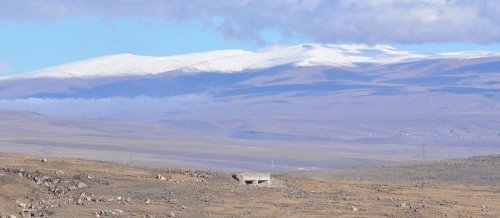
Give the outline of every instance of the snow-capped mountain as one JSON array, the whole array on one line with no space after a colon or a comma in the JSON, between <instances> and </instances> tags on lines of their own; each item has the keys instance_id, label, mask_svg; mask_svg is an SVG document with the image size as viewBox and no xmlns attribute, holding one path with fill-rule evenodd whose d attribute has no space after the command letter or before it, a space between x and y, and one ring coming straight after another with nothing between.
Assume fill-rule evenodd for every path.
<instances>
[{"instance_id":1,"label":"snow-capped mountain","mask_svg":"<svg viewBox=\"0 0 500 218\"><path fill-rule=\"evenodd\" d=\"M238 50L226 50L162 57L149 57L126 54L101 57L54 67L0 79L0 99L33 98L95 98L148 96L157 97L164 97L189 94L205 94L218 96L276 94L296 92L309 92L328 93L332 91L355 90L382 93L390 92L401 93L420 91L433 92L440 90L462 94L471 92L487 96L496 96L500 87L500 54L492 52L460 52L436 54L423 54L398 50L389 46L302 44L288 47L279 46L271 47L254 52Z\"/></svg>"},{"instance_id":2,"label":"snow-capped mountain","mask_svg":"<svg viewBox=\"0 0 500 218\"><path fill-rule=\"evenodd\" d=\"M395 142L408 143L416 137L425 138L426 143L442 146L444 139L461 146L498 146L500 139L498 128L500 121L500 54L489 52L461 52L437 54L422 54L397 50L388 46L334 45L306 44L288 47L272 47L254 52L235 50L218 51L165 57L149 57L130 55L116 55L67 64L0 80L0 109L22 110L57 116L80 116L161 121L190 131L197 130L218 138L223 137L246 140L271 140L291 142L300 141L311 141L315 143L365 143L390 144Z\"/></svg>"},{"instance_id":3,"label":"snow-capped mountain","mask_svg":"<svg viewBox=\"0 0 500 218\"><path fill-rule=\"evenodd\" d=\"M239 50L224 50L189 54L161 57L140 56L129 54L123 54L100 57L53 67L2 79L41 78L82 78L143 75L152 75L176 71L192 73L197 72L213 72L226 73L269 68L282 65L303 66L357 67L358 65L375 64L388 64L436 58L473 58L495 56L500 56L498 53L486 52L465 52L434 54L422 54L397 50L393 47L381 45L370 46L364 45L337 45L315 44L303 44L289 47L277 46L270 47L254 52Z\"/></svg>"}]
</instances>

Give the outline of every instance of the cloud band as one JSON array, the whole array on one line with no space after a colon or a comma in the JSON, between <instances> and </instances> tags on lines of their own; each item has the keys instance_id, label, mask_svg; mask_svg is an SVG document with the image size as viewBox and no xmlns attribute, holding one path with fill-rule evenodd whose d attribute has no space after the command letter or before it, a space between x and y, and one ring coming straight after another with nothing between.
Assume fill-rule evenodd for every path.
<instances>
[{"instance_id":1,"label":"cloud band","mask_svg":"<svg viewBox=\"0 0 500 218\"><path fill-rule=\"evenodd\" d=\"M374 43L407 43L450 42L495 43L500 42L500 1L446 0L342 0L335 1L325 0L282 0L278 1L260 0L172 0L168 1L158 0L75 0L71 1L61 0L3 0L0 9L0 20L16 22L26 20L40 19L49 20L59 19L69 16L97 16L107 19L129 16L160 18L171 22L191 20L206 22L228 37L244 40L259 40L261 32L269 29L278 30L285 34L296 34L322 42L330 43L341 42Z\"/></svg>"}]
</instances>

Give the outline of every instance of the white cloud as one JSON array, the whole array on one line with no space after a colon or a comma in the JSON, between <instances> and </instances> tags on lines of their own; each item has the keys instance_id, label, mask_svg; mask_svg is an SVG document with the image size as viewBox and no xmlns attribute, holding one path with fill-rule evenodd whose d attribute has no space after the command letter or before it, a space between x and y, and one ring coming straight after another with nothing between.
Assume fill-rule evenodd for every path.
<instances>
[{"instance_id":1,"label":"white cloud","mask_svg":"<svg viewBox=\"0 0 500 218\"><path fill-rule=\"evenodd\" d=\"M104 18L111 18L125 16L144 16L160 18L170 21L199 20L208 22L222 18L223 22L214 28L229 37L245 40L259 40L260 33L267 29L277 29L286 34L294 33L323 42L335 42L342 41L368 43L405 43L450 42L493 43L500 42L500 1L442 0L340 0L336 1L324 0L282 0L278 1L260 0L172 0L168 1L158 0L76 0L72 1L60 0L23 0L4 0L0 9L0 16L3 20L16 21L31 19L57 19L66 16L100 16Z\"/></svg>"},{"instance_id":2,"label":"white cloud","mask_svg":"<svg viewBox=\"0 0 500 218\"><path fill-rule=\"evenodd\" d=\"M5 109L26 111L30 111L57 116L88 116L92 117L109 116L118 117L133 113L143 114L144 115L151 114L155 115L170 112L187 111L198 108L202 105L206 107L212 106L217 104L211 96L203 94L191 94L189 95L181 95L169 97L159 98L143 96L134 98L116 97L97 99L69 98L67 99L46 99L38 98L16 99L0 99L0 108Z\"/></svg>"}]
</instances>

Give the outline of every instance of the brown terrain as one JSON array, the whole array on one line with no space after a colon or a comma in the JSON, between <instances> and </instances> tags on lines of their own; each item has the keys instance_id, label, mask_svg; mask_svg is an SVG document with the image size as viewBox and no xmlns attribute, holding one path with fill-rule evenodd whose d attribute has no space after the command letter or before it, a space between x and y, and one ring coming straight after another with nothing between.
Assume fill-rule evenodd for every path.
<instances>
[{"instance_id":1,"label":"brown terrain","mask_svg":"<svg viewBox=\"0 0 500 218\"><path fill-rule=\"evenodd\" d=\"M500 156L490 156L486 158L464 159L458 162L437 162L425 166L427 178L424 183L417 179L421 168L416 165L412 167L384 167L336 172L317 172L309 175L292 173L278 175L273 174L273 185L269 187L258 187L250 185L240 185L230 172L222 172L142 167L117 163L76 159L31 157L0 154L0 217L201 217L382 217L500 217L500 187L497 179L499 172ZM474 175L464 175L464 180L454 179L454 167L463 171L462 164L470 167L468 172L488 172L478 176L483 179L473 179ZM447 177L435 176L447 171ZM374 174L386 179L375 178ZM487 167L486 171L476 170ZM489 179L482 178L489 175Z\"/></svg>"}]
</instances>

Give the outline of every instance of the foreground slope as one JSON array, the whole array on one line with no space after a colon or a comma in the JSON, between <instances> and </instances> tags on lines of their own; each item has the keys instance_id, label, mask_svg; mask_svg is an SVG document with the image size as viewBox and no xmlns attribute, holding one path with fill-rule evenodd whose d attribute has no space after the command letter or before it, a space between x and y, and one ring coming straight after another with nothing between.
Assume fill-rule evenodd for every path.
<instances>
[{"instance_id":1,"label":"foreground slope","mask_svg":"<svg viewBox=\"0 0 500 218\"><path fill-rule=\"evenodd\" d=\"M242 186L228 174L222 172L138 167L114 163L89 161L78 159L47 158L44 162L42 158L34 157L16 156L1 154L0 159L0 215L28 215L58 217L127 217L134 216L165 217L169 216L186 217L225 216L261 217L265 216L278 217L331 216L354 217L458 217L463 216L486 217L500 217L500 197L498 191L498 185L490 187L478 186L469 183L465 186L461 184L449 184L438 179L432 179L422 187L417 182L395 177L391 180L383 182L345 178L341 180L322 177L310 177L286 175L274 175L276 187L260 187ZM157 174L165 176L166 180L155 179Z\"/></svg>"}]
</instances>

